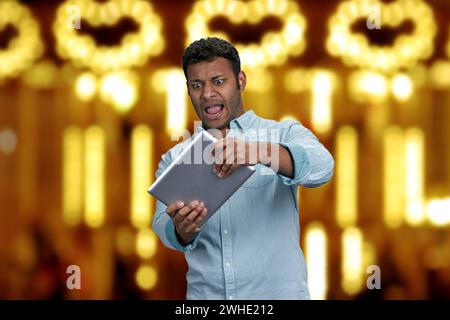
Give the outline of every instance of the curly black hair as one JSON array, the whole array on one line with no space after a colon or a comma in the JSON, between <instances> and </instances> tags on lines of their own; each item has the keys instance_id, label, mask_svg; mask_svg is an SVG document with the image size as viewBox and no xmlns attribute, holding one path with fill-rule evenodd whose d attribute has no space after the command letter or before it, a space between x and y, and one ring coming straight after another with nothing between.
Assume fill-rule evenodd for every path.
<instances>
[{"instance_id":1,"label":"curly black hair","mask_svg":"<svg viewBox=\"0 0 450 320\"><path fill-rule=\"evenodd\" d=\"M212 61L219 57L222 57L226 59L230 62L232 69L237 78L239 73L241 70L241 64L239 55L237 49L230 43L222 39L215 37L210 37L206 38L203 38L192 43L185 49L182 60L183 70L187 79L187 66L203 61Z\"/></svg>"}]
</instances>

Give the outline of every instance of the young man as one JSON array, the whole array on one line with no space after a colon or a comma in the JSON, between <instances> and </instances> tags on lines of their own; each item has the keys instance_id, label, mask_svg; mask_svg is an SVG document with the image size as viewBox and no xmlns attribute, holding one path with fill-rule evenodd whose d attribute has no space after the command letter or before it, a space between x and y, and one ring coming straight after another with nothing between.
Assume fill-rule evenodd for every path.
<instances>
[{"instance_id":1,"label":"young man","mask_svg":"<svg viewBox=\"0 0 450 320\"><path fill-rule=\"evenodd\" d=\"M193 42L185 51L183 58L183 67L186 78L189 97L202 124L196 130L219 129L223 138L216 142L214 155L217 161L213 171L224 180L240 165L255 165L256 171L205 224L206 210L201 202L195 200L189 203L176 202L167 206L158 201L153 220L153 228L165 246L184 252L189 268L187 275L187 299L309 299L306 265L302 251L299 245L300 229L298 217L297 186L316 187L328 182L333 174L334 162L331 155L311 132L296 121L290 120L279 122L258 117L252 110L245 111L241 95L246 85L246 77L240 66L240 60L237 50L229 43L219 38L208 38ZM155 176L160 175L192 140L188 140L178 144L163 155Z\"/></svg>"}]
</instances>

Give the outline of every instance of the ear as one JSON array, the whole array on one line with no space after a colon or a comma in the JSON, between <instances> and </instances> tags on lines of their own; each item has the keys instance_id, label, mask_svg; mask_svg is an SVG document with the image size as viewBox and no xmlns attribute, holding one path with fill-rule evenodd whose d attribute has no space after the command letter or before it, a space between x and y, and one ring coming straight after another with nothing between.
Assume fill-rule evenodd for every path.
<instances>
[{"instance_id":1,"label":"ear","mask_svg":"<svg viewBox=\"0 0 450 320\"><path fill-rule=\"evenodd\" d=\"M239 90L242 92L245 90L246 84L246 76L244 72L244 71L241 70L238 75Z\"/></svg>"}]
</instances>

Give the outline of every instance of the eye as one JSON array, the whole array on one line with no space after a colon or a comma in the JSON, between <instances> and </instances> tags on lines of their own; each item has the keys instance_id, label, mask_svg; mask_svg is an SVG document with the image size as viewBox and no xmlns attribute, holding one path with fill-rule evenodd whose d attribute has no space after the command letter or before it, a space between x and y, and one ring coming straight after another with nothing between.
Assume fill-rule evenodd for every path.
<instances>
[{"instance_id":1,"label":"eye","mask_svg":"<svg viewBox=\"0 0 450 320\"><path fill-rule=\"evenodd\" d=\"M214 79L214 84L218 86L223 85L225 81L225 79L216 79L215 81Z\"/></svg>"},{"instance_id":2,"label":"eye","mask_svg":"<svg viewBox=\"0 0 450 320\"><path fill-rule=\"evenodd\" d=\"M195 82L191 84L191 87L194 89L200 89L202 85L200 82Z\"/></svg>"}]
</instances>

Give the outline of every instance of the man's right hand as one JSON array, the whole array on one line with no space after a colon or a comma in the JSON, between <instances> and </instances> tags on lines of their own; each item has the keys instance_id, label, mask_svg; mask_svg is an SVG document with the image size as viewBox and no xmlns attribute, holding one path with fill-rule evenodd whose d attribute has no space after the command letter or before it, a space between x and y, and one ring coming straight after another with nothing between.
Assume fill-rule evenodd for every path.
<instances>
[{"instance_id":1,"label":"man's right hand","mask_svg":"<svg viewBox=\"0 0 450 320\"><path fill-rule=\"evenodd\" d=\"M191 242L200 231L205 221L207 210L203 203L199 201L195 200L186 205L182 202L178 201L169 205L166 210L167 214L171 217L176 229L176 233L177 233L181 241L182 245L186 245Z\"/></svg>"}]
</instances>

